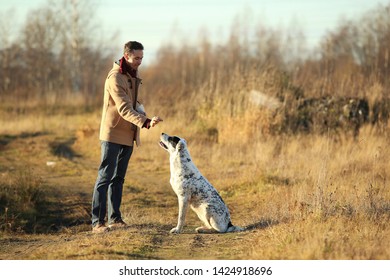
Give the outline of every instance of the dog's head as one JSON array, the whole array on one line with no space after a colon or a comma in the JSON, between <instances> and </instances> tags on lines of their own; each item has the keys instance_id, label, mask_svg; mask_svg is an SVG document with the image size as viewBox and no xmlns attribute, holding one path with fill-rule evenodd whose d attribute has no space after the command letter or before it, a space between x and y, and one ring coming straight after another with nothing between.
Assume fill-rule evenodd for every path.
<instances>
[{"instance_id":1,"label":"dog's head","mask_svg":"<svg viewBox=\"0 0 390 280\"><path fill-rule=\"evenodd\" d=\"M164 133L162 133L160 137L160 141L159 144L162 148L170 153L177 151L179 151L179 152L185 149L186 147L186 143L185 139L181 138L177 136L170 136Z\"/></svg>"}]
</instances>

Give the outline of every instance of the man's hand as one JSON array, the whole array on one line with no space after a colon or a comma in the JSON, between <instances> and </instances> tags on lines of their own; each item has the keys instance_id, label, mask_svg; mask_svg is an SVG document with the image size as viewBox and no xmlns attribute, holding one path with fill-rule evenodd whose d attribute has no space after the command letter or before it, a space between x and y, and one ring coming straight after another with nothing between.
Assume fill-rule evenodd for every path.
<instances>
[{"instance_id":1,"label":"man's hand","mask_svg":"<svg viewBox=\"0 0 390 280\"><path fill-rule=\"evenodd\" d=\"M153 127L158 124L158 123L163 121L164 120L157 116L154 116L151 121L150 124L151 127Z\"/></svg>"}]
</instances>

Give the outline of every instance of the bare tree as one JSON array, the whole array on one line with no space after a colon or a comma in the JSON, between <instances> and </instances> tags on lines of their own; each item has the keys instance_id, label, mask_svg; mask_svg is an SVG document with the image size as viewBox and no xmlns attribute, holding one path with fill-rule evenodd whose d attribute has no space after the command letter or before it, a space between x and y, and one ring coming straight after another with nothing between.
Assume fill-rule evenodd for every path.
<instances>
[{"instance_id":1,"label":"bare tree","mask_svg":"<svg viewBox=\"0 0 390 280\"><path fill-rule=\"evenodd\" d=\"M30 12L23 25L18 36L11 37L11 21L6 15L0 17L0 94L10 91L19 94L23 93L31 97L44 97L66 93L89 94L101 90L108 59L111 55L104 43L98 41L99 37L95 36L98 30L94 23L94 10L90 1L67 0L57 1L48 0L45 5Z\"/></svg>"},{"instance_id":2,"label":"bare tree","mask_svg":"<svg viewBox=\"0 0 390 280\"><path fill-rule=\"evenodd\" d=\"M362 17L357 20L351 20L343 22L336 31L330 33L324 38L321 50L323 61L327 61L325 67L328 72L328 76L338 68L343 67L347 61L351 63L352 61L360 67L363 75L372 81L381 82L387 89L389 85L388 77L390 73L389 57L390 53L390 5L385 6L379 5L377 8L368 12Z\"/></svg>"},{"instance_id":3,"label":"bare tree","mask_svg":"<svg viewBox=\"0 0 390 280\"><path fill-rule=\"evenodd\" d=\"M45 95L49 91L55 90L55 81L53 78L58 70L55 51L58 44L60 25L55 11L49 7L34 10L27 19L22 32L21 40L24 51L22 56L23 58L23 67L26 71L26 85L29 90L36 90L41 91L41 95Z\"/></svg>"},{"instance_id":4,"label":"bare tree","mask_svg":"<svg viewBox=\"0 0 390 280\"><path fill-rule=\"evenodd\" d=\"M6 16L14 13L11 9L10 11L6 12L0 14L0 46L2 46L0 50L0 75L1 79L0 94L9 90L11 85L11 64L14 57L14 52L12 52L11 43L12 45L11 38L11 29L12 31L10 16Z\"/></svg>"},{"instance_id":5,"label":"bare tree","mask_svg":"<svg viewBox=\"0 0 390 280\"><path fill-rule=\"evenodd\" d=\"M61 48L60 62L68 73L61 73L65 76L69 75L68 79L71 85L71 92L80 92L83 86L82 75L83 55L86 49L90 49L90 44L94 41L92 36L95 26L93 25L94 7L90 0L73 0L69 1L63 0L62 2L52 1L51 3L54 5L61 23L61 35L60 50Z\"/></svg>"}]
</instances>

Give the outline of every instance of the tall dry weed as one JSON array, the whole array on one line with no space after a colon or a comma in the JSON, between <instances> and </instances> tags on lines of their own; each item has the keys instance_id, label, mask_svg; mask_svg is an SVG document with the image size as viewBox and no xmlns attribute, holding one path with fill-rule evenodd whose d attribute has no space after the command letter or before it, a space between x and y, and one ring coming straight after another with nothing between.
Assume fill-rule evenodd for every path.
<instances>
[{"instance_id":1,"label":"tall dry weed","mask_svg":"<svg viewBox=\"0 0 390 280\"><path fill-rule=\"evenodd\" d=\"M30 230L34 226L32 223L38 211L37 209L44 201L45 197L42 188L42 179L34 175L32 171L28 169L29 170L19 171L11 176L7 176L7 174L2 174L2 180L0 183L0 228L4 230Z\"/></svg>"}]
</instances>

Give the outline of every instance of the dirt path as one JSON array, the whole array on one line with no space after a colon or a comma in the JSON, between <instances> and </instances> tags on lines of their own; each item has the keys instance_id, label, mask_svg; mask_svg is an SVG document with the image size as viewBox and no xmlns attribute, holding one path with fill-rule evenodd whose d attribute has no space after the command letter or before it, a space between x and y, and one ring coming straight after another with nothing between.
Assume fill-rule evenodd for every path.
<instances>
[{"instance_id":1,"label":"dirt path","mask_svg":"<svg viewBox=\"0 0 390 280\"><path fill-rule=\"evenodd\" d=\"M86 156L74 150L74 141L73 137L63 138L54 135L37 133L32 135L23 135L3 137L1 152L0 169L4 177L19 170L31 169L33 175L41 178L46 200L39 206L32 225L23 232L4 232L0 239L0 259L168 259L219 258L235 258L235 254L227 254L223 247L229 248L232 243L241 241L241 237L236 235L196 235L193 230L199 222L193 213L188 213L187 226L183 234L179 236L169 235L169 230L175 225L177 214L177 200L170 187L168 166L153 170L153 177L147 167L151 160L135 154L133 161L139 164L138 168L132 168L131 163L125 183L122 210L125 221L130 224L130 228L99 235L92 234L90 228L90 202L99 158ZM203 249L214 246L221 248L211 255Z\"/></svg>"},{"instance_id":2,"label":"dirt path","mask_svg":"<svg viewBox=\"0 0 390 280\"><path fill-rule=\"evenodd\" d=\"M208 159L212 150L201 147L193 154L199 157L199 167L220 192L230 210L233 223L246 228L245 232L228 234L196 234L194 230L201 223L192 211L188 211L184 232L177 236L168 233L177 224L177 199L169 184L169 171L168 156L157 146L155 134L146 139L142 148L133 154L125 182L121 210L125 221L130 225L129 229L112 231L106 234L92 234L90 223L90 206L100 153L96 132L80 137L69 130L60 135L55 133L23 133L19 135L0 135L0 204L2 208L0 214L0 259L77 260L82 259L137 260L220 259L388 259L389 249L385 245L389 238L388 192L384 180L370 180L381 174L388 174L387 153L383 157L383 164L376 172L370 171L374 165L368 167L365 156L363 162L361 154L355 161L360 173L353 173L359 180L354 190L360 186L361 193L351 193L347 185L335 195L324 188L323 205L330 210L323 215L315 205L315 191L310 180L300 180L294 175L298 167L287 173L259 173L257 177L246 171L250 164L229 155L220 165L210 166ZM329 179L329 186L346 184L345 177L333 172ZM379 182L376 194L371 188L367 194L367 182ZM355 198L370 199L369 209ZM3 209L14 207L18 203L19 207L13 215ZM338 197L345 192L347 196L345 202ZM219 159L224 156L218 153L214 155ZM14 198L7 202L7 194ZM366 172L368 177L358 177ZM327 143L325 138L319 143ZM293 159L296 152L288 158ZM294 174L287 177L282 174ZM228 151L223 149L219 153ZM375 209L374 215L370 211Z\"/></svg>"}]
</instances>

